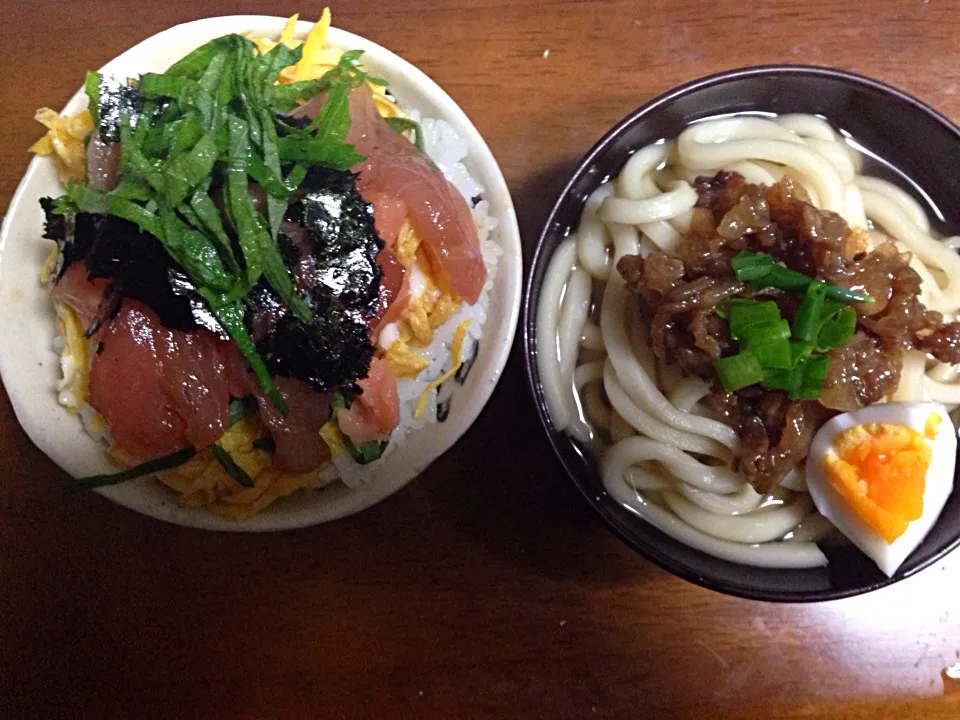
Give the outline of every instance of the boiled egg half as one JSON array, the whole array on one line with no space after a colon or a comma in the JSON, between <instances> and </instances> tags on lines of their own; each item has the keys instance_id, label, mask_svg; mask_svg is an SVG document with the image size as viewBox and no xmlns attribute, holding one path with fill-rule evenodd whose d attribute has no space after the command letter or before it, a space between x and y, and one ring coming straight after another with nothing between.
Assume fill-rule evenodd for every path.
<instances>
[{"instance_id":1,"label":"boiled egg half","mask_svg":"<svg viewBox=\"0 0 960 720\"><path fill-rule=\"evenodd\" d=\"M957 446L957 433L943 405L931 402L917 403L884 403L837 416L823 426L814 437L807 460L806 475L809 492L819 511L876 563L887 576L892 576L904 561L927 535L939 516L953 488Z\"/></svg>"}]
</instances>

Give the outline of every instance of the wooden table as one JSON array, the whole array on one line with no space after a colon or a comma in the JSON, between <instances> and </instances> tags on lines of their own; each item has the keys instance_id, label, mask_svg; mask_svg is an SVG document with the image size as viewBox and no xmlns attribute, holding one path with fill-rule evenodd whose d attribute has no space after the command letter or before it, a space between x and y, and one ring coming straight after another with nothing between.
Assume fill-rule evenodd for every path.
<instances>
[{"instance_id":1,"label":"wooden table","mask_svg":"<svg viewBox=\"0 0 960 720\"><path fill-rule=\"evenodd\" d=\"M27 441L3 395L0 411L0 715L12 718L626 717L835 718L960 718L960 682L943 677L943 668L960 660L960 553L897 586L858 599L810 606L779 606L731 599L680 581L641 559L608 533L563 475L535 421L517 348L492 401L464 440L404 491L361 515L309 530L264 536L211 534L162 524L120 508L93 494L65 496L58 491L59 470ZM960 4L943 0L872 2L561 2L557 0L416 0L386 4L356 0L333 3L335 24L392 48L434 77L460 103L490 143L513 191L528 252L570 166L610 125L641 102L682 81L729 67L779 61L823 64L856 70L892 83L960 120ZM314 17L322 6L255 1L160 2L0 0L0 46L4 58L0 97L0 209L5 209L28 159L26 148L39 134L31 114L39 106L60 107L80 83L84 72L166 26L211 14L303 12Z\"/></svg>"}]
</instances>

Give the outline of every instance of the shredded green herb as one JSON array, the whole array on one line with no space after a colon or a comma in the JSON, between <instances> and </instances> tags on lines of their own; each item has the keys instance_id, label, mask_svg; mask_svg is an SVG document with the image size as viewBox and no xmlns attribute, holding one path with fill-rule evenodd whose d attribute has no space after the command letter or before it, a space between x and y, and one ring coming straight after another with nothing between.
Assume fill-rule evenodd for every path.
<instances>
[{"instance_id":1,"label":"shredded green herb","mask_svg":"<svg viewBox=\"0 0 960 720\"><path fill-rule=\"evenodd\" d=\"M161 457L152 459L132 467L114 473L95 475L68 481L63 484L63 489L68 492L81 491L123 483L141 477L182 465L196 454L196 449L190 446Z\"/></svg>"},{"instance_id":2,"label":"shredded green herb","mask_svg":"<svg viewBox=\"0 0 960 720\"><path fill-rule=\"evenodd\" d=\"M424 151L424 140L422 126L417 122L408 118L394 117L387 117L384 121L398 132L403 133L410 131L414 132L414 143L419 150Z\"/></svg>"},{"instance_id":3,"label":"shredded green herb","mask_svg":"<svg viewBox=\"0 0 960 720\"><path fill-rule=\"evenodd\" d=\"M239 466L228 452L217 444L212 444L211 449L215 458L227 474L235 480L243 487L254 487L254 482L250 475Z\"/></svg>"},{"instance_id":4,"label":"shredded green herb","mask_svg":"<svg viewBox=\"0 0 960 720\"><path fill-rule=\"evenodd\" d=\"M256 54L253 42L236 34L212 40L176 62L165 73L146 73L129 86L94 72L86 74L85 89L95 124L121 141L121 185L108 193L74 182L53 204L54 211L66 214L79 211L114 215L126 219L154 237L183 270L222 327L237 344L265 392L282 411L286 408L243 323L246 294L263 278L301 322L310 322L311 309L296 289L275 241L290 196L304 180L309 163L347 170L363 159L344 139L349 128L348 91L370 79L358 63L363 51L345 51L338 65L318 80L279 85L274 82L281 69L299 61L303 50L280 44L265 54ZM278 115L322 92L329 94L317 118L305 128L291 126ZM267 195L264 209L255 206L247 188L251 180L263 187ZM223 212L215 198L223 197Z\"/></svg>"}]
</instances>

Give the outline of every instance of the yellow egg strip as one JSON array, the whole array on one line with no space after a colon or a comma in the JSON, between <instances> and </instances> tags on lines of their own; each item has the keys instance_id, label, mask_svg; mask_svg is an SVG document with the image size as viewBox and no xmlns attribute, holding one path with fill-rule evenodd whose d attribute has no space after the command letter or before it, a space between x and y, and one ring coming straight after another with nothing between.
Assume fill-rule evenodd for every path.
<instances>
[{"instance_id":1,"label":"yellow egg strip","mask_svg":"<svg viewBox=\"0 0 960 720\"><path fill-rule=\"evenodd\" d=\"M35 120L47 127L47 133L30 147L29 151L42 156L52 155L61 181L65 183L69 180L83 181L86 173L86 161L84 140L93 128L92 118L88 111L84 110L72 116L62 115L48 108L40 108L35 115Z\"/></svg>"},{"instance_id":2,"label":"yellow egg strip","mask_svg":"<svg viewBox=\"0 0 960 720\"><path fill-rule=\"evenodd\" d=\"M54 301L58 324L58 330L63 342L60 355L63 377L57 387L61 394L58 397L59 402L72 412L76 412L88 400L88 390L89 360L87 349L87 341L83 327L74 310L68 305L59 301Z\"/></svg>"},{"instance_id":3,"label":"yellow egg strip","mask_svg":"<svg viewBox=\"0 0 960 720\"><path fill-rule=\"evenodd\" d=\"M321 437L330 450L332 455L336 456L346 451L346 446L343 436L336 419L332 418L320 428L319 432Z\"/></svg>"},{"instance_id":4,"label":"yellow egg strip","mask_svg":"<svg viewBox=\"0 0 960 720\"><path fill-rule=\"evenodd\" d=\"M296 47L298 43L294 38L295 28L299 18L299 14L294 14L288 18L280 34L279 41L291 49Z\"/></svg>"},{"instance_id":5,"label":"yellow egg strip","mask_svg":"<svg viewBox=\"0 0 960 720\"><path fill-rule=\"evenodd\" d=\"M304 42L302 55L300 61L296 64L295 75L297 81L311 79L311 70L315 60L322 50L326 40L327 31L331 22L331 14L329 8L324 8L320 18L310 30Z\"/></svg>"},{"instance_id":6,"label":"yellow egg strip","mask_svg":"<svg viewBox=\"0 0 960 720\"><path fill-rule=\"evenodd\" d=\"M41 284L47 283L56 266L59 255L59 249L58 245L54 244L47 255L42 264L39 273L39 279Z\"/></svg>"},{"instance_id":7,"label":"yellow egg strip","mask_svg":"<svg viewBox=\"0 0 960 720\"><path fill-rule=\"evenodd\" d=\"M417 253L421 243L420 239L409 220L406 220L399 231L394 248L395 254L397 259L406 270L410 271L412 266L416 259Z\"/></svg>"},{"instance_id":8,"label":"yellow egg strip","mask_svg":"<svg viewBox=\"0 0 960 720\"><path fill-rule=\"evenodd\" d=\"M404 341L398 338L394 340L384 354L384 358L387 362L392 374L398 378L415 378L429 363L426 358L411 351Z\"/></svg>"},{"instance_id":9,"label":"yellow egg strip","mask_svg":"<svg viewBox=\"0 0 960 720\"><path fill-rule=\"evenodd\" d=\"M415 409L414 418L419 419L424 411L428 398L429 392L438 387L456 372L462 363L461 354L463 341L467 327L470 321L469 319L464 319L456 328L453 334L451 348L451 361L450 368L444 373L426 386L418 399Z\"/></svg>"}]
</instances>

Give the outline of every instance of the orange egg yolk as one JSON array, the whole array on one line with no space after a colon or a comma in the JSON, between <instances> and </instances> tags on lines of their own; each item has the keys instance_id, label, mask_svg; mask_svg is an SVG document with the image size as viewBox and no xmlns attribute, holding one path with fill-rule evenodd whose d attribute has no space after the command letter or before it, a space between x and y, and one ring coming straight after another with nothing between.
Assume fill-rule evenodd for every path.
<instances>
[{"instance_id":1,"label":"orange egg yolk","mask_svg":"<svg viewBox=\"0 0 960 720\"><path fill-rule=\"evenodd\" d=\"M912 427L889 423L868 423L851 427L838 434L833 443L834 453L828 454L824 460L827 479L855 515L889 543L902 535L911 521L921 517L926 475L933 451L926 439L935 437L940 421L939 414L930 413L923 434Z\"/></svg>"}]
</instances>

